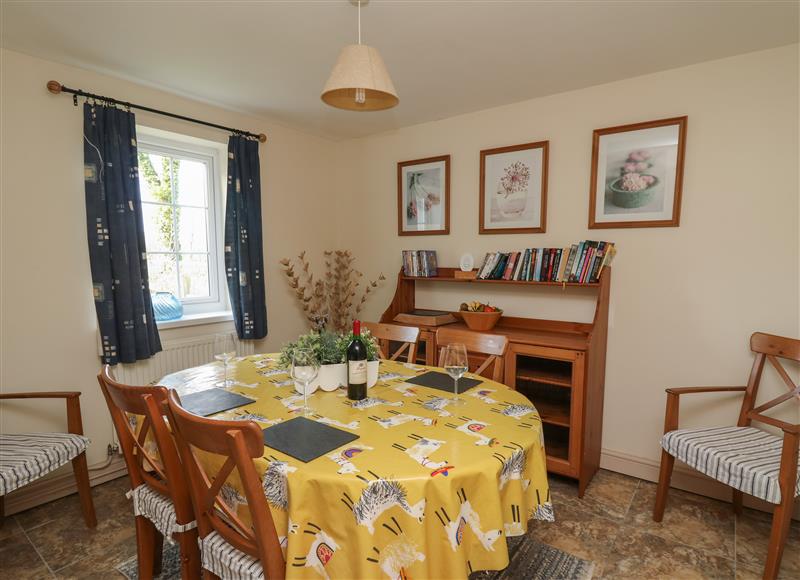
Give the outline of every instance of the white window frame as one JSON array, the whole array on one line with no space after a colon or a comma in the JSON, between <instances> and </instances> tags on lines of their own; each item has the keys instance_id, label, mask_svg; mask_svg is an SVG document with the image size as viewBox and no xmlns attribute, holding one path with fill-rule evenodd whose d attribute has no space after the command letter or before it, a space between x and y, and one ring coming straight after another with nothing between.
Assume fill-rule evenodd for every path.
<instances>
[{"instance_id":1,"label":"white window frame","mask_svg":"<svg viewBox=\"0 0 800 580\"><path fill-rule=\"evenodd\" d=\"M208 171L207 229L210 297L180 299L185 309L183 319L173 321L157 322L159 328L182 326L184 322L204 323L208 317L219 318L230 312L225 272L224 249L225 176L227 156L227 150L224 144L213 142L143 126L137 126L137 143L139 151L195 161L206 164ZM147 252L155 254L175 254L178 271L180 273L180 260L176 259L181 252L179 248L176 252ZM176 197L173 191L172 205L179 207L183 204L175 204ZM178 284L182 283L178 275Z\"/></svg>"}]
</instances>

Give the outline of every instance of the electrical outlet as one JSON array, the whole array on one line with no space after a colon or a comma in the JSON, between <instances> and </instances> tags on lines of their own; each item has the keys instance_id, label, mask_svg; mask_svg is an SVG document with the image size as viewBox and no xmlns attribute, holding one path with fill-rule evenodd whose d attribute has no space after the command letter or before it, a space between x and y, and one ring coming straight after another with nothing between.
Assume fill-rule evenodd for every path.
<instances>
[{"instance_id":1,"label":"electrical outlet","mask_svg":"<svg viewBox=\"0 0 800 580\"><path fill-rule=\"evenodd\" d=\"M120 450L118 444L114 443L114 444L109 443L107 449L107 456L111 457L112 456L119 453Z\"/></svg>"}]
</instances>

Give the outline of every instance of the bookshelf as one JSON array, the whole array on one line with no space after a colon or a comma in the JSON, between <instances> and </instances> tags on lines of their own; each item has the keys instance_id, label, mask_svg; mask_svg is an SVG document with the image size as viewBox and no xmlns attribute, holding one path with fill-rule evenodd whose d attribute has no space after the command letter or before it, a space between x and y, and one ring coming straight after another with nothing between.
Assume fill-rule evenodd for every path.
<instances>
[{"instance_id":1,"label":"bookshelf","mask_svg":"<svg viewBox=\"0 0 800 580\"><path fill-rule=\"evenodd\" d=\"M509 347L504 360L505 384L525 394L539 410L543 425L548 471L577 479L579 483L579 496L582 497L592 478L599 468L601 444L609 297L610 293L611 267L604 268L599 280L592 283L576 283L473 279L455 277L456 268L439 267L436 277L410 277L399 271L394 297L381 318L381 322L393 323L396 315L425 307L416 303L417 284L502 284L518 287L520 292L536 292L536 287L561 286L564 292L593 292L596 298L593 320L589 323L504 316L491 333L507 335ZM435 340L436 327L421 328L416 362L435 366L438 349ZM470 355L470 366L479 364L480 360ZM466 328L459 320L455 327Z\"/></svg>"}]
</instances>

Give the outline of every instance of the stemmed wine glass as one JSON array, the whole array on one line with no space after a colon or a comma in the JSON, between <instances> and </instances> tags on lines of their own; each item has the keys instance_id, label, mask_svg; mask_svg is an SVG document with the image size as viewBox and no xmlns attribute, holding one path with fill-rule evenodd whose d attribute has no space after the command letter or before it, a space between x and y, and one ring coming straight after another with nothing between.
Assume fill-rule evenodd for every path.
<instances>
[{"instance_id":1,"label":"stemmed wine glass","mask_svg":"<svg viewBox=\"0 0 800 580\"><path fill-rule=\"evenodd\" d=\"M454 397L450 403L454 405L461 405L467 402L459 397L458 388L458 380L468 371L468 364L467 353L465 345L461 343L454 343L446 346L443 359L443 365L448 374L454 379Z\"/></svg>"},{"instance_id":2,"label":"stemmed wine glass","mask_svg":"<svg viewBox=\"0 0 800 580\"><path fill-rule=\"evenodd\" d=\"M217 334L214 339L214 358L223 362L223 381L215 386L226 388L234 385L234 381L228 378L228 362L236 356L236 343L231 333L226 333L222 334Z\"/></svg>"},{"instance_id":3,"label":"stemmed wine glass","mask_svg":"<svg viewBox=\"0 0 800 580\"><path fill-rule=\"evenodd\" d=\"M309 385L318 375L320 364L318 359L312 350L304 349L298 349L293 352L292 359L291 376L295 381L301 385L303 394L303 415L307 416L311 413L308 404L308 397Z\"/></svg>"}]
</instances>

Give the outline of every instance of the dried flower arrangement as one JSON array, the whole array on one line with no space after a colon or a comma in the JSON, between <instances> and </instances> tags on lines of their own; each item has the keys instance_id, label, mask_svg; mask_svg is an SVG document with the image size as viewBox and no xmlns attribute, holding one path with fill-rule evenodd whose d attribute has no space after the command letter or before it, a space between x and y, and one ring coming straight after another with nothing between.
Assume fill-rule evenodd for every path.
<instances>
[{"instance_id":1,"label":"dried flower arrangement","mask_svg":"<svg viewBox=\"0 0 800 580\"><path fill-rule=\"evenodd\" d=\"M361 294L360 299L356 299L363 274L353 268L354 258L349 250L324 251L325 263L325 278L315 278L304 250L299 254L296 262L284 257L280 262L289 283L301 305L312 330L320 331L327 329L336 332L343 332L347 330L352 320L359 315L368 297L380 283L386 279L382 272L377 278L366 283Z\"/></svg>"}]
</instances>

